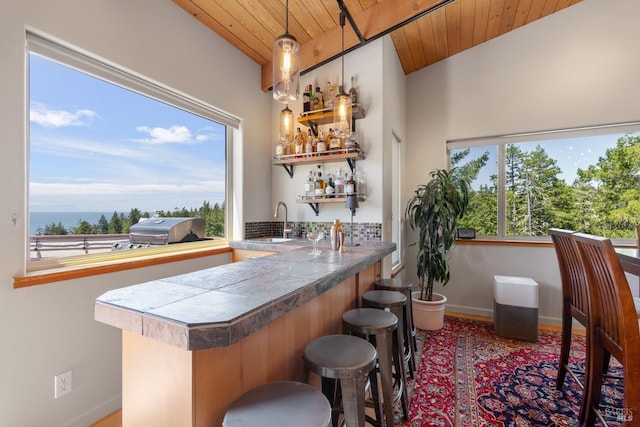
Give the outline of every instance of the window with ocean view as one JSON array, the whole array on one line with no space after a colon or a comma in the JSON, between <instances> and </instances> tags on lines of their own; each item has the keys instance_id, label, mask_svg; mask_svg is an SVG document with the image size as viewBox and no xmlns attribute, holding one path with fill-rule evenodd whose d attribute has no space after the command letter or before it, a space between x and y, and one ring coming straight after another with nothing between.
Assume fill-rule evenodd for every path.
<instances>
[{"instance_id":1,"label":"window with ocean view","mask_svg":"<svg viewBox=\"0 0 640 427\"><path fill-rule=\"evenodd\" d=\"M449 142L448 146L451 166L455 168L471 182L470 211L459 223L460 227L474 228L479 236L493 236L506 239L546 237L550 228L561 228L619 239L636 239L636 225L640 223L640 122L598 126Z\"/></svg>"},{"instance_id":2,"label":"window with ocean view","mask_svg":"<svg viewBox=\"0 0 640 427\"><path fill-rule=\"evenodd\" d=\"M45 259L146 248L152 246L186 243L226 238L227 223L226 202L229 171L227 156L233 127L239 126L236 119L201 102L118 69L111 65L28 32L29 148L29 263L33 266Z\"/></svg>"}]
</instances>

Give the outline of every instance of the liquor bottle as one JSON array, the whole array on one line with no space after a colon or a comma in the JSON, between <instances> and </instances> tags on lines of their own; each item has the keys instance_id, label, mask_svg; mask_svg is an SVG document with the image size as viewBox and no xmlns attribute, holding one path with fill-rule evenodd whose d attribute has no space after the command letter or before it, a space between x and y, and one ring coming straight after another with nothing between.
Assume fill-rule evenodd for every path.
<instances>
[{"instance_id":1,"label":"liquor bottle","mask_svg":"<svg viewBox=\"0 0 640 427\"><path fill-rule=\"evenodd\" d=\"M285 154L285 146L282 138L281 138L276 146L276 158L279 158Z\"/></svg>"},{"instance_id":2,"label":"liquor bottle","mask_svg":"<svg viewBox=\"0 0 640 427\"><path fill-rule=\"evenodd\" d=\"M349 175L345 174L345 192L347 195L356 193L355 192L355 182L352 175Z\"/></svg>"},{"instance_id":3,"label":"liquor bottle","mask_svg":"<svg viewBox=\"0 0 640 427\"><path fill-rule=\"evenodd\" d=\"M311 134L311 130L309 130L309 135L306 142L305 147L305 154L307 157L311 157L313 154L313 138Z\"/></svg>"},{"instance_id":4,"label":"liquor bottle","mask_svg":"<svg viewBox=\"0 0 640 427\"><path fill-rule=\"evenodd\" d=\"M351 99L353 105L357 104L358 100L358 91L357 87L356 76L354 75L355 76L351 76L351 87L349 91L349 95Z\"/></svg>"},{"instance_id":5,"label":"liquor bottle","mask_svg":"<svg viewBox=\"0 0 640 427\"><path fill-rule=\"evenodd\" d=\"M339 131L336 129L331 132L330 131L330 136L328 137L329 143L329 150L332 151L338 151L342 149L341 139L340 138Z\"/></svg>"},{"instance_id":6,"label":"liquor bottle","mask_svg":"<svg viewBox=\"0 0 640 427\"><path fill-rule=\"evenodd\" d=\"M322 177L322 172L321 165L318 165L317 168L315 183L315 197L318 198L324 197L326 187L326 183Z\"/></svg>"},{"instance_id":7,"label":"liquor bottle","mask_svg":"<svg viewBox=\"0 0 640 427\"><path fill-rule=\"evenodd\" d=\"M311 110L310 97L308 90L305 90L303 94L303 112L308 112Z\"/></svg>"},{"instance_id":8,"label":"liquor bottle","mask_svg":"<svg viewBox=\"0 0 640 427\"><path fill-rule=\"evenodd\" d=\"M325 91L324 94L324 104L325 108L333 108L333 106L335 95L335 86L331 82L327 82L327 86Z\"/></svg>"},{"instance_id":9,"label":"liquor bottle","mask_svg":"<svg viewBox=\"0 0 640 427\"><path fill-rule=\"evenodd\" d=\"M309 84L306 90L309 96L310 103L309 107L309 111L313 111L314 109L314 95L313 88L312 84Z\"/></svg>"},{"instance_id":10,"label":"liquor bottle","mask_svg":"<svg viewBox=\"0 0 640 427\"><path fill-rule=\"evenodd\" d=\"M327 198L334 198L335 196L335 186L334 182L330 173L328 173L327 176L325 192Z\"/></svg>"},{"instance_id":11,"label":"liquor bottle","mask_svg":"<svg viewBox=\"0 0 640 427\"><path fill-rule=\"evenodd\" d=\"M314 100L314 110L321 110L324 108L323 101L323 96L319 86L317 86L314 95L313 102Z\"/></svg>"},{"instance_id":12,"label":"liquor bottle","mask_svg":"<svg viewBox=\"0 0 640 427\"><path fill-rule=\"evenodd\" d=\"M336 196L340 197L344 192L344 181L340 169L336 169L334 184L335 186L335 192Z\"/></svg>"},{"instance_id":13,"label":"liquor bottle","mask_svg":"<svg viewBox=\"0 0 640 427\"><path fill-rule=\"evenodd\" d=\"M300 128L298 126L294 141L294 153L296 158L300 158L304 150L303 139L303 135Z\"/></svg>"},{"instance_id":14,"label":"liquor bottle","mask_svg":"<svg viewBox=\"0 0 640 427\"><path fill-rule=\"evenodd\" d=\"M328 146L326 142L326 140L322 134L321 135L318 139L316 146L316 151L318 155L323 155L327 153L327 150Z\"/></svg>"},{"instance_id":15,"label":"liquor bottle","mask_svg":"<svg viewBox=\"0 0 640 427\"><path fill-rule=\"evenodd\" d=\"M305 196L308 198L313 198L315 193L315 190L314 175L312 170L310 170L305 185Z\"/></svg>"}]
</instances>

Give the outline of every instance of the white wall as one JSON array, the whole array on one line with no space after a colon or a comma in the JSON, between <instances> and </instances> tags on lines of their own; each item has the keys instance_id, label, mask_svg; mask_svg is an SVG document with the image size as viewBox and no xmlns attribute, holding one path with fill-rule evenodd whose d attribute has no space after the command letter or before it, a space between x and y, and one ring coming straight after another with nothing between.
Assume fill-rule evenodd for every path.
<instances>
[{"instance_id":1,"label":"white wall","mask_svg":"<svg viewBox=\"0 0 640 427\"><path fill-rule=\"evenodd\" d=\"M120 331L93 321L93 304L97 296L110 289L228 262L228 256L172 264L16 290L12 289L12 277L23 273L27 251L27 146L25 142L25 28L36 30L213 105L241 118L242 127L235 142L234 157L243 167L236 169L234 187L239 191L232 197L241 218L250 221L272 220L271 189L247 184L271 175L271 148L264 136L270 132L270 95L260 91L260 67L222 40L170 1L24 0L18 2L4 1L0 6L0 128L3 134L0 149L0 238L0 335L2 339L0 358L0 425L16 427L86 426L120 406ZM57 400L53 400L53 376L73 369L73 392Z\"/></svg>"},{"instance_id":2,"label":"white wall","mask_svg":"<svg viewBox=\"0 0 640 427\"><path fill-rule=\"evenodd\" d=\"M417 185L426 181L428 171L446 166L445 145L446 140L618 122L640 119L640 108L636 100L640 91L638 44L640 37L635 29L640 11L640 3L636 0L603 1L599 0L585 0L578 4L407 76L407 168L405 201L409 198ZM554 323L560 318L560 279L553 249L489 246L458 246L452 255L452 279L442 291L449 298L449 307L458 311L488 315L492 309L492 275L497 274L523 275L539 281L541 322ZM415 249L408 248L407 277L415 281Z\"/></svg>"}]
</instances>

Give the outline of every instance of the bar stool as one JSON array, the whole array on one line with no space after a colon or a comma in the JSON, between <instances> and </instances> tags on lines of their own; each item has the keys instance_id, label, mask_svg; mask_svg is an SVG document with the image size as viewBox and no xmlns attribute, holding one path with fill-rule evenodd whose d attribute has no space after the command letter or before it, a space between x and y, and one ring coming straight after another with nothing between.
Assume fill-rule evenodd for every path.
<instances>
[{"instance_id":1,"label":"bar stool","mask_svg":"<svg viewBox=\"0 0 640 427\"><path fill-rule=\"evenodd\" d=\"M378 369L380 373L383 399L383 412L387 426L394 426L394 403L401 398L404 419L408 420L408 397L404 372L403 349L399 346L398 333L398 318L393 313L373 308L361 308L350 310L343 314L343 329L345 333L357 334L367 339L375 345L378 357ZM398 380L398 389L397 396L394 400L394 387L392 367L395 367Z\"/></svg>"},{"instance_id":2,"label":"bar stool","mask_svg":"<svg viewBox=\"0 0 640 427\"><path fill-rule=\"evenodd\" d=\"M248 391L233 402L223 419L223 427L246 427L251 426L274 427L297 427L301 426L316 427L326 427L331 425L331 407L326 397L318 390L307 384L290 381L280 381L265 384Z\"/></svg>"},{"instance_id":3,"label":"bar stool","mask_svg":"<svg viewBox=\"0 0 640 427\"><path fill-rule=\"evenodd\" d=\"M376 349L367 341L356 336L338 334L319 337L305 346L303 358L304 362L303 381L308 383L310 371L322 377L323 392L333 406L332 410L334 423L337 421L337 412L343 412L346 427L365 427L365 392L367 377L372 381L372 391L377 383L374 369L377 357ZM342 404L340 408L336 393L333 392L335 380L339 380Z\"/></svg>"},{"instance_id":4,"label":"bar stool","mask_svg":"<svg viewBox=\"0 0 640 427\"><path fill-rule=\"evenodd\" d=\"M412 306L412 292L413 284L400 278L389 278L385 279L378 279L373 284L375 290L387 290L400 292L406 296L407 300L405 319L407 319L405 331L405 343L408 342L411 347L411 352L414 356L417 351L417 345L416 330L413 319ZM411 358L413 372L417 370L415 356Z\"/></svg>"},{"instance_id":5,"label":"bar stool","mask_svg":"<svg viewBox=\"0 0 640 427\"><path fill-rule=\"evenodd\" d=\"M408 301L405 295L399 292L384 290L374 290L363 293L362 297L362 307L367 308L388 309L398 317L398 331L406 331L406 325L408 325L406 306ZM414 378L414 363L411 363L414 357L409 343L405 341L404 337L407 333L398 333L399 345L401 349L404 349L404 361L408 366L408 373L410 378Z\"/></svg>"}]
</instances>

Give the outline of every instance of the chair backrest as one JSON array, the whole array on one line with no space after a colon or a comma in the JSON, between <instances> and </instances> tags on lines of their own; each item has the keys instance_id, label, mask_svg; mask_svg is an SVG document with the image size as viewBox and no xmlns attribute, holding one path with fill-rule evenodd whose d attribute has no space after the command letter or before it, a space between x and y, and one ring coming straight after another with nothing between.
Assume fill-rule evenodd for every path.
<instances>
[{"instance_id":1,"label":"chair backrest","mask_svg":"<svg viewBox=\"0 0 640 427\"><path fill-rule=\"evenodd\" d=\"M632 294L620 261L609 238L577 233L573 235L586 269L592 313L591 321L603 346L625 366L625 372L629 367L629 363L637 364L640 357L640 336L637 316Z\"/></svg>"},{"instance_id":2,"label":"chair backrest","mask_svg":"<svg viewBox=\"0 0 640 427\"><path fill-rule=\"evenodd\" d=\"M572 236L575 232L573 231L553 228L549 230L554 246L558 260L561 276L563 300L563 305L568 304L572 316L577 319L580 323L586 327L589 311L589 294L585 269L576 243Z\"/></svg>"}]
</instances>

